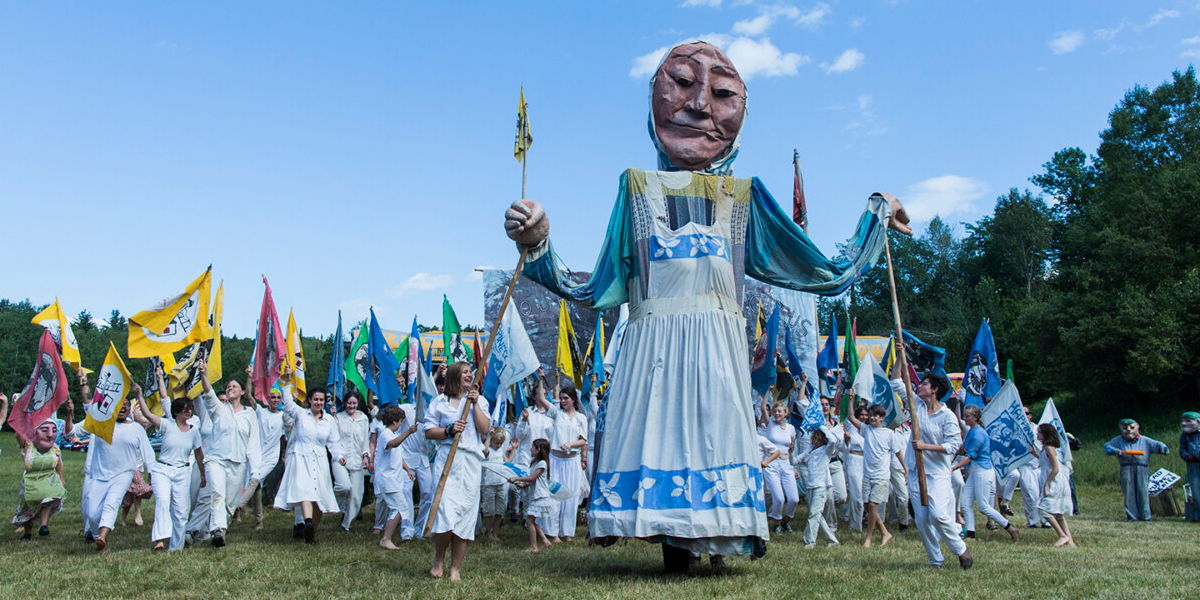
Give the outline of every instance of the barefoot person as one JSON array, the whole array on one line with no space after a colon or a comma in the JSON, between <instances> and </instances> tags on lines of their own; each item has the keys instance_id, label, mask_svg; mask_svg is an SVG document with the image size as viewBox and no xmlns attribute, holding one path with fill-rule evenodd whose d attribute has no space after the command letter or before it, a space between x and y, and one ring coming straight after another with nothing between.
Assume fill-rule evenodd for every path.
<instances>
[{"instance_id":1,"label":"barefoot person","mask_svg":"<svg viewBox=\"0 0 1200 600\"><path fill-rule=\"evenodd\" d=\"M1039 457L1039 465L1041 472L1041 498L1039 504L1039 510L1043 519L1047 520L1059 537L1055 543L1057 547L1067 546L1076 547L1065 517L1072 512L1069 482L1070 472L1061 459L1060 452L1061 441L1053 424L1041 423L1037 430L1037 440L1042 443L1042 450Z\"/></svg>"},{"instance_id":2,"label":"barefoot person","mask_svg":"<svg viewBox=\"0 0 1200 600\"><path fill-rule=\"evenodd\" d=\"M433 470L437 478L443 473L455 434L462 434L438 505L432 531L435 544L435 558L430 573L434 578L442 578L444 569L444 557L448 547L451 553L449 578L454 581L461 578L461 568L468 542L473 540L479 511L481 472L484 448L480 435L487 432L490 423L488 402L473 386L474 377L469 364L461 361L453 364L447 371L444 392L433 400L427 409L424 422L426 438L437 442L438 448ZM465 419L460 419L465 403L474 401L474 406Z\"/></svg>"},{"instance_id":3,"label":"barefoot person","mask_svg":"<svg viewBox=\"0 0 1200 600\"><path fill-rule=\"evenodd\" d=\"M686 571L691 553L726 555L764 554L768 532L757 449L744 314L740 310L744 275L777 285L824 295L837 295L882 254L885 229L895 213L898 227L908 220L881 195L872 196L846 259L826 259L755 178L731 178L747 107L747 87L728 57L716 47L699 41L682 43L668 50L651 81L650 134L659 154L659 172L630 169L623 174L601 255L588 283L574 283L549 241L549 223L541 204L521 198L506 212L506 231L527 254L523 273L558 295L592 309L612 308L629 301L629 323L609 390L605 432L601 432L588 523L592 541L607 546L622 538L639 538L663 544L664 565L670 573Z\"/></svg>"},{"instance_id":4,"label":"barefoot person","mask_svg":"<svg viewBox=\"0 0 1200 600\"><path fill-rule=\"evenodd\" d=\"M862 438L863 458L863 496L867 519L864 547L871 548L873 532L878 529L881 535L881 546L886 546L893 537L884 524L879 508L881 504L885 504L890 493L890 461L893 456L894 438L891 431L884 426L886 411L881 405L872 405L866 412L868 421L864 423L852 414L849 419L851 424L857 429Z\"/></svg>"},{"instance_id":5,"label":"barefoot person","mask_svg":"<svg viewBox=\"0 0 1200 600\"><path fill-rule=\"evenodd\" d=\"M529 536L530 546L525 552L537 553L542 546L549 548L552 544L539 525L539 521L545 522L557 518L558 504L550 495L548 474L549 470L547 460L550 454L550 444L544 437L532 441L531 452L531 462L528 475L520 477L510 477L507 481L521 488L530 488L527 497L528 503L526 508L525 521Z\"/></svg>"},{"instance_id":6,"label":"barefoot person","mask_svg":"<svg viewBox=\"0 0 1200 600\"><path fill-rule=\"evenodd\" d=\"M405 421L401 406L391 405L379 411L379 418L383 426L377 433L372 473L376 492L383 500L383 506L386 513L386 520L380 543L381 547L390 550L399 549L392 541L396 528L412 518L412 484L415 474L404 460L401 445L418 430L416 423L397 435L399 429Z\"/></svg>"}]
</instances>

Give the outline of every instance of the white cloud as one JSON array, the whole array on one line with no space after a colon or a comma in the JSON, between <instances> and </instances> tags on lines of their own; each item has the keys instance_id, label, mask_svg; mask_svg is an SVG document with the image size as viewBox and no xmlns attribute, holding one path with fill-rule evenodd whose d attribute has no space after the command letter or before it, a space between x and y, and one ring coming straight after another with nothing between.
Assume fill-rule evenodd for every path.
<instances>
[{"instance_id":1,"label":"white cloud","mask_svg":"<svg viewBox=\"0 0 1200 600\"><path fill-rule=\"evenodd\" d=\"M867 22L867 18L859 16L852 19L849 24L850 28L854 29L858 29Z\"/></svg>"},{"instance_id":2,"label":"white cloud","mask_svg":"<svg viewBox=\"0 0 1200 600\"><path fill-rule=\"evenodd\" d=\"M796 74L798 66L809 63L811 58L799 54L781 52L767 37L757 41L743 36L732 41L724 50L741 75L747 81L760 74L769 77Z\"/></svg>"},{"instance_id":3,"label":"white cloud","mask_svg":"<svg viewBox=\"0 0 1200 600\"><path fill-rule=\"evenodd\" d=\"M401 283L386 290L387 294L394 298L409 296L417 293L445 288L450 286L457 282L458 278L450 274L437 275L426 273L417 273Z\"/></svg>"},{"instance_id":4,"label":"white cloud","mask_svg":"<svg viewBox=\"0 0 1200 600\"><path fill-rule=\"evenodd\" d=\"M861 66L865 61L865 55L856 49L852 48L845 51L831 64L826 64L822 65L828 74L846 72L854 70Z\"/></svg>"},{"instance_id":5,"label":"white cloud","mask_svg":"<svg viewBox=\"0 0 1200 600\"><path fill-rule=\"evenodd\" d=\"M1188 38L1181 40L1180 45L1200 45L1200 36L1196 36L1194 37Z\"/></svg>"},{"instance_id":6,"label":"white cloud","mask_svg":"<svg viewBox=\"0 0 1200 600\"><path fill-rule=\"evenodd\" d=\"M826 19L832 12L830 5L823 2L818 2L814 7L807 12L794 18L796 24L814 30L824 24Z\"/></svg>"},{"instance_id":7,"label":"white cloud","mask_svg":"<svg viewBox=\"0 0 1200 600\"><path fill-rule=\"evenodd\" d=\"M760 35L766 31L773 23L776 18L768 12L764 11L757 17L750 19L735 22L732 28L733 33L742 35L755 36Z\"/></svg>"},{"instance_id":8,"label":"white cloud","mask_svg":"<svg viewBox=\"0 0 1200 600\"><path fill-rule=\"evenodd\" d=\"M955 175L945 175L927 179L910 186L902 201L908 214L913 222L922 222L930 220L935 216L947 216L954 213L974 210L973 202L985 195L988 186L983 182L971 178Z\"/></svg>"},{"instance_id":9,"label":"white cloud","mask_svg":"<svg viewBox=\"0 0 1200 600\"><path fill-rule=\"evenodd\" d=\"M1079 48L1083 43L1085 38L1084 33L1076 30L1059 32L1055 36L1048 44L1054 54L1061 55L1072 52Z\"/></svg>"},{"instance_id":10,"label":"white cloud","mask_svg":"<svg viewBox=\"0 0 1200 600\"><path fill-rule=\"evenodd\" d=\"M854 119L842 129L848 133L869 136L881 135L887 131L886 127L878 122L878 119L873 109L873 98L869 95L864 94L859 96L857 103L857 108L858 112Z\"/></svg>"},{"instance_id":11,"label":"white cloud","mask_svg":"<svg viewBox=\"0 0 1200 600\"><path fill-rule=\"evenodd\" d=\"M1166 20L1177 18L1182 15L1180 11L1172 9L1160 9L1158 12L1151 16L1149 20L1144 24L1137 27L1139 31L1153 27Z\"/></svg>"},{"instance_id":12,"label":"white cloud","mask_svg":"<svg viewBox=\"0 0 1200 600\"><path fill-rule=\"evenodd\" d=\"M811 61L809 57L794 53L784 53L771 43L767 37L757 40L746 37L736 37L718 33L708 33L697 38L722 48L746 81L757 75L771 76L794 75L797 71L798 67ZM652 75L665 55L672 46L664 46L635 58L629 73L630 77L638 78Z\"/></svg>"},{"instance_id":13,"label":"white cloud","mask_svg":"<svg viewBox=\"0 0 1200 600\"><path fill-rule=\"evenodd\" d=\"M684 7L699 6L706 6L715 8L720 6L723 0L686 0L680 5Z\"/></svg>"},{"instance_id":14,"label":"white cloud","mask_svg":"<svg viewBox=\"0 0 1200 600\"><path fill-rule=\"evenodd\" d=\"M1124 30L1128 23L1123 23L1113 28L1105 28L1097 29L1093 32L1095 37L1100 40L1111 40L1117 36L1120 32Z\"/></svg>"}]
</instances>

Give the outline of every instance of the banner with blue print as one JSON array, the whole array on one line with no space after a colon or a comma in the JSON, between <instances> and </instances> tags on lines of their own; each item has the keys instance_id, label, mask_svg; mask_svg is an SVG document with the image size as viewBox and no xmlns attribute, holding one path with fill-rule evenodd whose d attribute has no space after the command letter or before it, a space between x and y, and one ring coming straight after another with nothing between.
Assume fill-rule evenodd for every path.
<instances>
[{"instance_id":1,"label":"banner with blue print","mask_svg":"<svg viewBox=\"0 0 1200 600\"><path fill-rule=\"evenodd\" d=\"M1006 381L1000 390L982 411L982 423L991 441L991 458L999 481L1011 472L1027 462L1034 460L1034 456L1031 452L1036 436L1031 423L1024 413L1022 402L1015 385L1010 381Z\"/></svg>"}]
</instances>

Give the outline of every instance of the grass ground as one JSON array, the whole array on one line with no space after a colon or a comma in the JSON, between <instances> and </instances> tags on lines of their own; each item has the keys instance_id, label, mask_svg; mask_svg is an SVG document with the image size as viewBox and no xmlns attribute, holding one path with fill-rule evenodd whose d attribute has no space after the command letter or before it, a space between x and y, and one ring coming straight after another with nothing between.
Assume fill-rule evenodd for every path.
<instances>
[{"instance_id":1,"label":"grass ground","mask_svg":"<svg viewBox=\"0 0 1200 600\"><path fill-rule=\"evenodd\" d=\"M716 577L706 565L693 577L662 576L660 547L634 541L604 549L587 548L583 528L575 541L532 556L522 553L528 538L518 524L501 528L502 543L473 542L469 547L462 582L434 581L427 575L433 551L429 541L410 542L394 553L381 550L370 530L370 510L350 534L335 533L331 520L322 525L315 548L291 540L291 514L271 512L265 532L254 532L251 523L234 524L222 551L206 546L171 555L150 552L149 526L120 528L112 533L110 551L100 556L82 540L79 506L83 453L69 453L65 467L70 497L63 512L51 520L51 536L23 543L6 534L0 538L0 598L83 598L114 597L172 599L226 597L291 598L390 598L427 597L531 600L545 598L795 598L1194 598L1200 525L1162 517L1152 524L1125 523L1116 485L1080 486L1083 514L1070 521L1079 549L1052 548L1053 531L1022 529L1022 541L1014 545L1003 532L985 532L969 544L977 564L971 571L960 571L952 560L941 570L928 569L922 545L911 527L886 548L862 549L862 535L839 530L840 548L805 550L799 534L773 536L764 560L730 559L731 573ZM12 434L0 434L0 502L15 506L21 471ZM1116 473L1115 463L1091 443L1075 459L1081 468ZM1182 464L1175 456L1155 461L1179 473ZM153 514L152 500L142 506L148 521ZM1012 507L1021 515L1019 493ZM1174 447L1175 436L1159 437Z\"/></svg>"}]
</instances>

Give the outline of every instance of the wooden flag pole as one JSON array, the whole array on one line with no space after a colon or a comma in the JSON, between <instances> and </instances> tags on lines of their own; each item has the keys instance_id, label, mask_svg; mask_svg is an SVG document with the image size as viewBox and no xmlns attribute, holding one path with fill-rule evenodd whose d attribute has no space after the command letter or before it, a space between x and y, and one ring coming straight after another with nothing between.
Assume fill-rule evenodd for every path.
<instances>
[{"instance_id":1,"label":"wooden flag pole","mask_svg":"<svg viewBox=\"0 0 1200 600\"><path fill-rule=\"evenodd\" d=\"M479 361L479 367L476 371L482 371L485 366L498 330L516 284L522 272L529 248L527 245L522 250L513 276L508 287L492 330ZM462 432L457 432L454 437L432 501L428 519L423 532L423 537L430 537L446 482L462 436ZM459 420L467 419L475 404L475 400L465 401ZM482 381L477 372L474 383L475 390L479 390L482 386Z\"/></svg>"},{"instance_id":2,"label":"wooden flag pole","mask_svg":"<svg viewBox=\"0 0 1200 600\"><path fill-rule=\"evenodd\" d=\"M898 306L898 299L888 233L885 228L885 251L887 262L896 338L903 345L903 334L901 318ZM898 361L905 387L910 415L910 420L913 440L920 440L920 431L916 413L915 406L905 351L902 347L898 353ZM915 461L918 474L918 478L921 506L928 506L929 502L925 474L925 469L922 452L913 449L909 450L915 452Z\"/></svg>"}]
</instances>

